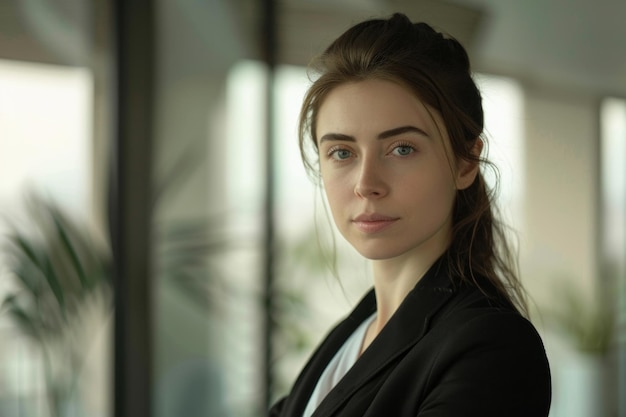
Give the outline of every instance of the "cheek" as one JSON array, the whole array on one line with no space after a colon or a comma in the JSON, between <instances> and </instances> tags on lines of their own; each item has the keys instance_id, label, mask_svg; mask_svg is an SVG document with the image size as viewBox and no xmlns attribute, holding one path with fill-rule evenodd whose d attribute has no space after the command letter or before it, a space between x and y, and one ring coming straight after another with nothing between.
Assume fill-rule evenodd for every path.
<instances>
[{"instance_id":1,"label":"cheek","mask_svg":"<svg viewBox=\"0 0 626 417\"><path fill-rule=\"evenodd\" d=\"M338 201L346 198L346 191L347 187L345 179L335 176L321 175L323 188L328 201L332 206Z\"/></svg>"},{"instance_id":2,"label":"cheek","mask_svg":"<svg viewBox=\"0 0 626 417\"><path fill-rule=\"evenodd\" d=\"M453 200L456 194L456 186L453 175L449 170L443 169L440 173L438 177L437 184L437 192L441 197L442 199L449 200ZM435 183L435 181L432 182Z\"/></svg>"},{"instance_id":3,"label":"cheek","mask_svg":"<svg viewBox=\"0 0 626 417\"><path fill-rule=\"evenodd\" d=\"M399 182L400 184L404 183L405 188L402 193L409 196L416 204L426 208L430 207L436 211L446 211L452 207L456 192L454 180L450 172L445 169L436 169L430 170L427 174L422 172L421 175L417 175L415 181L411 183L410 181Z\"/></svg>"},{"instance_id":4,"label":"cheek","mask_svg":"<svg viewBox=\"0 0 626 417\"><path fill-rule=\"evenodd\" d=\"M330 178L322 176L322 183L325 196L333 218L338 226L342 224L345 214L345 209L349 206L351 197L353 194L352 190L347 183L346 178L334 177Z\"/></svg>"},{"instance_id":5,"label":"cheek","mask_svg":"<svg viewBox=\"0 0 626 417\"><path fill-rule=\"evenodd\" d=\"M443 154L438 156L437 163L432 168L432 172L436 179L437 184L443 191L450 192L455 194L456 190L456 187L454 167L450 165L448 158Z\"/></svg>"}]
</instances>

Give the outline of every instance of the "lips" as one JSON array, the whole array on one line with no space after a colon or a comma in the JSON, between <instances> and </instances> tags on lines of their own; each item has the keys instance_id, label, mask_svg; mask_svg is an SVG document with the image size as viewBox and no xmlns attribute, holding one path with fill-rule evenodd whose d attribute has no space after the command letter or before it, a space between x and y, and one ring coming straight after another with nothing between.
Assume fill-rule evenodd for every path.
<instances>
[{"instance_id":1,"label":"lips","mask_svg":"<svg viewBox=\"0 0 626 417\"><path fill-rule=\"evenodd\" d=\"M381 214L373 213L371 214L362 214L354 218L352 221L356 228L365 233L375 233L380 232L388 228L394 224L400 218L387 216Z\"/></svg>"}]
</instances>

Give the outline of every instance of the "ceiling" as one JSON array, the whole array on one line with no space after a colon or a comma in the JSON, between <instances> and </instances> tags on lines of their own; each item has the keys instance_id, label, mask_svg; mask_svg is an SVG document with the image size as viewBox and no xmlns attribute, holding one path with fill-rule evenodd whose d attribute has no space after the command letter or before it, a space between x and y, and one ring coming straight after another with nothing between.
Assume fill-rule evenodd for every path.
<instances>
[{"instance_id":1,"label":"ceiling","mask_svg":"<svg viewBox=\"0 0 626 417\"><path fill-rule=\"evenodd\" d=\"M598 96L626 96L626 1L613 0L289 0L277 0L279 60L284 63L306 65L311 57L352 24L365 18L400 11L406 13L414 20L424 20L458 38L469 50L476 71L513 76L526 83ZM261 17L258 0L162 0L159 4L161 14L159 22L167 33L163 48L177 66L185 62L201 71L210 71L218 61L221 67L242 56L255 56ZM89 2L78 0L2 0L0 4L0 59L13 59L69 65L85 65L89 60L89 31L96 16L90 14ZM216 31L225 35L218 37L212 36Z\"/></svg>"},{"instance_id":2,"label":"ceiling","mask_svg":"<svg viewBox=\"0 0 626 417\"><path fill-rule=\"evenodd\" d=\"M376 0L282 0L285 17L282 26L283 50L290 58L306 54L319 50L350 24L366 17L400 11L405 13L414 20L423 20L459 39L469 50L475 70L497 74L514 76L523 82L545 87L601 96L610 95L626 97L626 7L626 1L613 0Z\"/></svg>"},{"instance_id":3,"label":"ceiling","mask_svg":"<svg viewBox=\"0 0 626 417\"><path fill-rule=\"evenodd\" d=\"M599 95L614 95L626 97L626 1L616 0L455 0L455 3L484 9L487 15L475 46L475 61L487 71L514 75L521 79Z\"/></svg>"}]
</instances>

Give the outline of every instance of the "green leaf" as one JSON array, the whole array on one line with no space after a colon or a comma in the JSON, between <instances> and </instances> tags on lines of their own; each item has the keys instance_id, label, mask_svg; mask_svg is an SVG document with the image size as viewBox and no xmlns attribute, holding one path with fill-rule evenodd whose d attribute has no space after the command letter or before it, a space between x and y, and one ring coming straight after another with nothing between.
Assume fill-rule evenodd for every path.
<instances>
[{"instance_id":1,"label":"green leaf","mask_svg":"<svg viewBox=\"0 0 626 417\"><path fill-rule=\"evenodd\" d=\"M39 297L41 293L41 280L37 280L35 277L41 277L41 271L35 266L30 263L19 262L21 263L14 269L13 273L18 279L21 284L22 289L26 290L35 299Z\"/></svg>"},{"instance_id":2,"label":"green leaf","mask_svg":"<svg viewBox=\"0 0 626 417\"><path fill-rule=\"evenodd\" d=\"M4 300L2 304L2 309L7 308L9 313L13 318L15 322L24 334L38 340L41 338L39 328L38 321L31 316L27 311L18 304L16 295L9 295Z\"/></svg>"},{"instance_id":3,"label":"green leaf","mask_svg":"<svg viewBox=\"0 0 626 417\"><path fill-rule=\"evenodd\" d=\"M18 234L14 236L14 242L23 253L26 257L34 265L42 272L43 272L41 261L37 255L36 250L33 245L32 246L22 234Z\"/></svg>"},{"instance_id":4,"label":"green leaf","mask_svg":"<svg viewBox=\"0 0 626 417\"><path fill-rule=\"evenodd\" d=\"M90 288L89 281L86 275L85 270L76 251L73 246L62 223L61 215L54 210L52 213L52 218L58 235L64 248L68 254L71 262L78 276L83 288Z\"/></svg>"},{"instance_id":5,"label":"green leaf","mask_svg":"<svg viewBox=\"0 0 626 417\"><path fill-rule=\"evenodd\" d=\"M60 283L56 273L48 256L44 256L44 276L59 305L62 313L65 317L65 300L64 291Z\"/></svg>"}]
</instances>

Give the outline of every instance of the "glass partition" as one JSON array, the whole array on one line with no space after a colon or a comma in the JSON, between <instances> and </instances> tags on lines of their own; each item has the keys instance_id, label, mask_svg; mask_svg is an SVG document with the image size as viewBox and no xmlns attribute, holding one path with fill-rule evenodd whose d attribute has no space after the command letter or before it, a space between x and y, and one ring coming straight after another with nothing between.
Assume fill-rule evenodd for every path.
<instances>
[{"instance_id":1,"label":"glass partition","mask_svg":"<svg viewBox=\"0 0 626 417\"><path fill-rule=\"evenodd\" d=\"M0 232L2 243L0 254L0 386L0 415L34 417L80 415L107 416L111 400L110 391L111 293L106 271L110 258L100 215L104 211L94 203L100 199L98 161L107 157L99 152L94 125L96 114L96 96L94 62L94 34L89 27L95 3L82 2L69 8L62 2L32 2L8 1L3 3L0 19Z\"/></svg>"}]
</instances>

